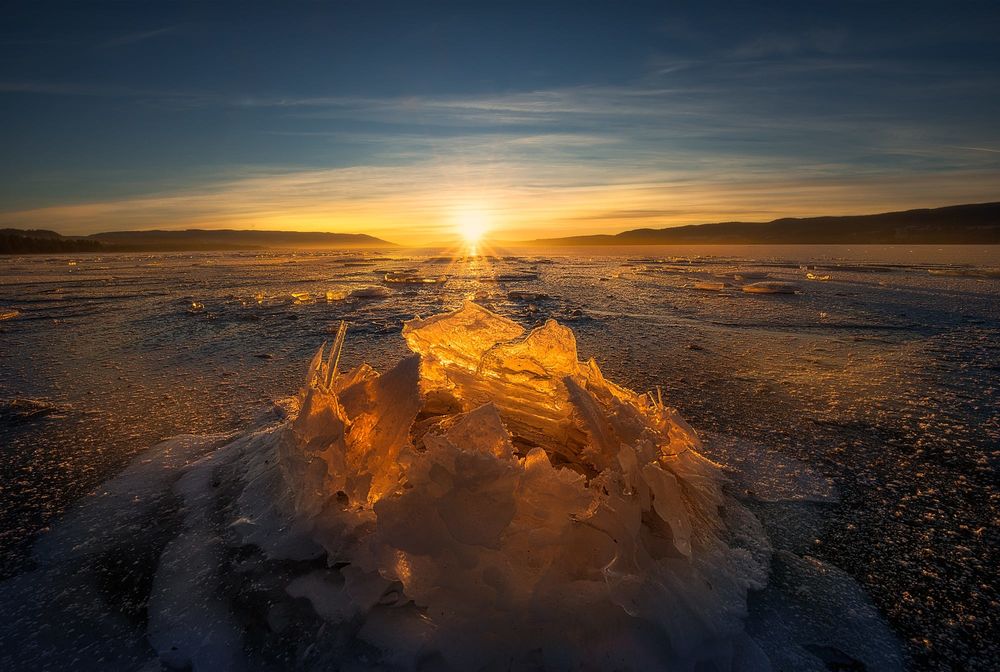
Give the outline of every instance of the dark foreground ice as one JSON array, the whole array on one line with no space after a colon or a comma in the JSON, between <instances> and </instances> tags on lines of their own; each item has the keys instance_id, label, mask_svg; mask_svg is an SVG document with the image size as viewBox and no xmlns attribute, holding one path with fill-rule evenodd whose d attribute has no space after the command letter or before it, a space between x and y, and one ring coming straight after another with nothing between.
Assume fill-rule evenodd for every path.
<instances>
[{"instance_id":1,"label":"dark foreground ice","mask_svg":"<svg viewBox=\"0 0 1000 672\"><path fill-rule=\"evenodd\" d=\"M5 259L0 262L0 417L3 583L0 587L0 663L4 669L151 669L190 662L163 653L163 614L181 611L193 631L216 633L205 665L244 664L257 668L324 665L347 658L312 602L287 591L294 579L320 568L277 564L221 542L224 536L185 537L192 498L211 491L211 511L226 507L225 478L193 492L177 481L184 466L232 441L237 433L279 418L261 409L299 389L304 363L342 318L351 324L345 368L366 360L384 371L406 352L399 331L403 320L455 308L470 298L530 328L550 317L573 327L583 357L595 356L609 378L639 391L663 387L664 396L703 436L705 453L731 471L730 492L763 523L772 550L768 587L750 594L745 628L773 666L783 669L989 669L995 660L997 529L998 364L1000 293L993 250L782 250L763 260L750 248L700 257L680 249L648 249L464 259L397 254L221 254ZM211 557L212 576L183 575L194 552ZM177 602L178 590L168 590L171 566L189 593ZM778 293L744 290L777 282ZM364 667L366 652L351 649L354 662Z\"/></svg>"}]
</instances>

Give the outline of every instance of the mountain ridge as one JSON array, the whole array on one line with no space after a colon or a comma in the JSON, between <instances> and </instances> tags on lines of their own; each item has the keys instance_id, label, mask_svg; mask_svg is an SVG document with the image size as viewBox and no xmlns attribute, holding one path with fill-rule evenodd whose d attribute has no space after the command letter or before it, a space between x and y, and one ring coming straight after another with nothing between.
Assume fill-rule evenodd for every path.
<instances>
[{"instance_id":1,"label":"mountain ridge","mask_svg":"<svg viewBox=\"0 0 1000 672\"><path fill-rule=\"evenodd\" d=\"M228 229L134 230L104 232L83 236L67 236L45 229L27 229L0 228L0 253L16 254L74 252L173 251L245 250L323 248L396 247L396 244L367 234Z\"/></svg>"},{"instance_id":2,"label":"mountain ridge","mask_svg":"<svg viewBox=\"0 0 1000 672\"><path fill-rule=\"evenodd\" d=\"M1000 201L857 215L802 217L785 217L765 222L744 222L738 221L688 225L658 229L648 228L634 229L615 234L599 234L530 240L521 244L560 246L682 244L1000 244Z\"/></svg>"},{"instance_id":3,"label":"mountain ridge","mask_svg":"<svg viewBox=\"0 0 1000 672\"><path fill-rule=\"evenodd\" d=\"M1000 244L1000 201L858 215L799 217L785 217L765 222L724 222L686 225L677 227L633 229L616 234L598 234L508 242L513 245L583 246L688 244ZM80 236L67 236L45 229L0 228L0 254L100 252L136 252L288 249L321 248L398 247L394 243L366 234L239 229L163 229L112 231Z\"/></svg>"}]
</instances>

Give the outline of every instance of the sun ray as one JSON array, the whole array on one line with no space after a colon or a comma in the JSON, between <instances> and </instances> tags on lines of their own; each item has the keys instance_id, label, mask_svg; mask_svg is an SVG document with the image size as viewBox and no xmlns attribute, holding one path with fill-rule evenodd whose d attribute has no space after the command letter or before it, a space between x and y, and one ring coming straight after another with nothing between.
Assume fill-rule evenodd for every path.
<instances>
[{"instance_id":1,"label":"sun ray","mask_svg":"<svg viewBox=\"0 0 1000 672\"><path fill-rule=\"evenodd\" d=\"M482 240L491 229L491 219L487 209L477 206L466 206L457 210L454 215L454 223L455 231L464 243L470 255L475 256Z\"/></svg>"}]
</instances>

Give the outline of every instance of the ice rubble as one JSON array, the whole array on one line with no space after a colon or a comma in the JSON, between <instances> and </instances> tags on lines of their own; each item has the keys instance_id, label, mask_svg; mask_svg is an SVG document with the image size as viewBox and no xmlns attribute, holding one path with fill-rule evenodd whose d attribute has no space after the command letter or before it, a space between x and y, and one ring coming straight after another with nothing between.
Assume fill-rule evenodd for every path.
<instances>
[{"instance_id":1,"label":"ice rubble","mask_svg":"<svg viewBox=\"0 0 1000 672\"><path fill-rule=\"evenodd\" d=\"M333 571L301 575L288 588L289 594L308 598L319 615L334 623L363 620L356 636L379 651L383 662L408 669L435 655L447 669L489 669L523 665L548 668L689 669L701 663L719 669L754 667L766 658L743 632L747 590L765 585L770 548L755 518L723 493L721 469L699 454L700 443L689 426L657 397L637 394L605 380L595 361L579 362L573 332L552 320L527 334L520 325L469 302L457 311L406 323L402 332L413 353L381 376L367 365L339 374L343 329L325 361L323 347L314 358L292 419L266 435L247 440L237 533L272 558L304 559L324 554Z\"/></svg>"}]
</instances>

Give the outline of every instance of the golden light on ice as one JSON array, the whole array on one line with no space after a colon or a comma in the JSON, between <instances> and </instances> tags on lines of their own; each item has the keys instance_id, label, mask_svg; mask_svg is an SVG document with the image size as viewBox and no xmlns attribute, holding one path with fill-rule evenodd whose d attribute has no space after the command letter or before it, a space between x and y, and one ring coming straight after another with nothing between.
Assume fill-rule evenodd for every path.
<instances>
[{"instance_id":1,"label":"golden light on ice","mask_svg":"<svg viewBox=\"0 0 1000 672\"><path fill-rule=\"evenodd\" d=\"M337 597L329 619L365 618L372 649L412 658L433 650L453 670L482 669L482 661L529 660L539 670L537 651L558 650L547 669L585 669L594 660L596 669L734 669L732 646L719 648L718 642L741 638L748 589L760 590L766 584L770 548L739 503L725 495L722 467L702 457L699 437L659 395L639 394L606 379L595 360L580 361L574 332L551 319L528 332L521 324L470 301L456 310L406 322L401 333L411 353L383 374L365 363L343 373L338 369L347 329L342 325L332 348L320 347L312 359L293 419L281 426L248 482L280 495L281 525L296 541L270 541L282 550L309 534L308 557L321 548L344 565L343 580L303 579Z\"/></svg>"}]
</instances>

